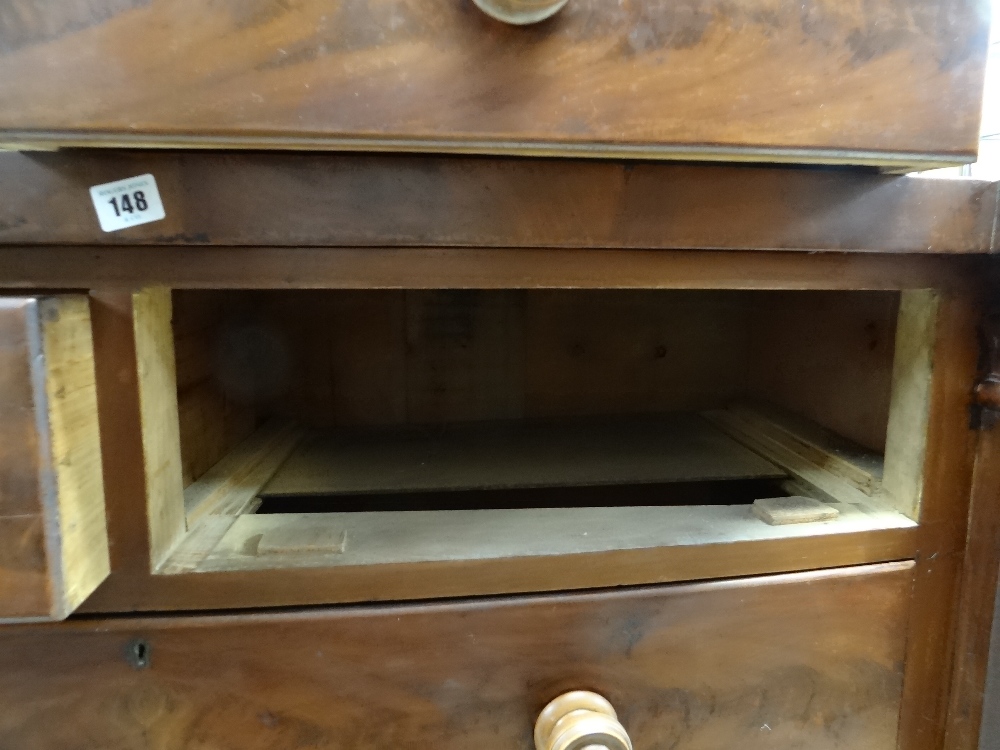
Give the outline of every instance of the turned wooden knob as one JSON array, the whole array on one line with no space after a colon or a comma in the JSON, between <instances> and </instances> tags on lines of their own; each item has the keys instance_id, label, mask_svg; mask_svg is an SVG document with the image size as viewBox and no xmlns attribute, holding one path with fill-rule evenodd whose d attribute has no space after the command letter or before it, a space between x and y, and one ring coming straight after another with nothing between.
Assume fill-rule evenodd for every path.
<instances>
[{"instance_id":1,"label":"turned wooden knob","mask_svg":"<svg viewBox=\"0 0 1000 750\"><path fill-rule=\"evenodd\" d=\"M632 744L613 707L604 697L590 691L572 691L555 698L542 710L535 724L534 739L536 750L632 750Z\"/></svg>"},{"instance_id":2,"label":"turned wooden knob","mask_svg":"<svg viewBox=\"0 0 1000 750\"><path fill-rule=\"evenodd\" d=\"M552 16L567 4L567 0L474 0L475 4L485 13L495 19L505 23L517 25L527 25L542 21Z\"/></svg>"}]
</instances>

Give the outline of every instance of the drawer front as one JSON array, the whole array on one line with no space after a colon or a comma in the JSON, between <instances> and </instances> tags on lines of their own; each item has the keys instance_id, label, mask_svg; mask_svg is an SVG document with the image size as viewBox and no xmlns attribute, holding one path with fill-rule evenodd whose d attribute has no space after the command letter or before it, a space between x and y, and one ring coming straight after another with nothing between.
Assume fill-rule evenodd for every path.
<instances>
[{"instance_id":1,"label":"drawer front","mask_svg":"<svg viewBox=\"0 0 1000 750\"><path fill-rule=\"evenodd\" d=\"M0 298L0 621L31 619L60 619L76 608L110 572L98 427L92 340L88 300L83 295L45 298Z\"/></svg>"},{"instance_id":2,"label":"drawer front","mask_svg":"<svg viewBox=\"0 0 1000 750\"><path fill-rule=\"evenodd\" d=\"M244 615L82 621L0 629L0 746L31 750L78 747L236 750L302 748L350 750L396 748L531 750L534 719L547 701L568 690L589 689L609 698L637 750L802 747L819 750L847 747L886 750L896 747L912 564L892 564L702 584L458 603Z\"/></svg>"},{"instance_id":3,"label":"drawer front","mask_svg":"<svg viewBox=\"0 0 1000 750\"><path fill-rule=\"evenodd\" d=\"M145 145L388 149L507 153L650 156L671 158L919 165L975 161L989 18L988 0L886 0L849 4L833 0L747 0L631 1L573 0L550 21L530 27L508 26L488 18L469 1L407 0L200 3L187 0L99 3L58 0L42 4L16 0L0 12L0 142L27 145Z\"/></svg>"}]
</instances>

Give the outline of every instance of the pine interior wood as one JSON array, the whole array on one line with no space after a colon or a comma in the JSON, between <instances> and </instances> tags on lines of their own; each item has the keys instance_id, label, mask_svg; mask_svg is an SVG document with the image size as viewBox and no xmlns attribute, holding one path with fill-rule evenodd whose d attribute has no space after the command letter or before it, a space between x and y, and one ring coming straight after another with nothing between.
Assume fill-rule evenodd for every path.
<instances>
[{"instance_id":1,"label":"pine interior wood","mask_svg":"<svg viewBox=\"0 0 1000 750\"><path fill-rule=\"evenodd\" d=\"M816 464L826 471L845 480L863 493L870 496L876 493L881 485L884 468L884 455L866 448L795 413L759 400L743 400L728 405L726 411L729 415L738 417L760 432L766 432L802 458Z\"/></svg>"},{"instance_id":2,"label":"pine interior wood","mask_svg":"<svg viewBox=\"0 0 1000 750\"><path fill-rule=\"evenodd\" d=\"M316 427L393 425L717 409L745 393L781 404L841 433L881 451L889 406L897 294L884 292L744 293L722 290L400 290L175 292L174 337L215 365L211 371L193 357L178 358L178 383L195 381L219 391L213 400L254 412L256 420L272 412ZM210 307L207 297L243 294L238 311L220 317L213 328L192 332L182 321L192 317L187 307ZM216 460L236 443L205 432L181 424L189 463L205 451ZM822 335L780 336L793 318L814 321ZM785 372L771 387L761 387L759 373L767 369ZM781 316L761 312L785 306ZM181 386L179 396L183 406L188 390Z\"/></svg>"},{"instance_id":3,"label":"pine interior wood","mask_svg":"<svg viewBox=\"0 0 1000 750\"><path fill-rule=\"evenodd\" d=\"M813 498L793 495L785 497L762 498L755 500L752 506L752 511L755 516L772 525L780 525L806 523L831 520L839 515L839 510Z\"/></svg>"},{"instance_id":4,"label":"pine interior wood","mask_svg":"<svg viewBox=\"0 0 1000 750\"><path fill-rule=\"evenodd\" d=\"M812 539L813 554L830 555L843 539L858 552L858 563L909 555L907 541L916 524L905 516L833 478L810 484L822 470L797 475L794 463L789 466L799 482L839 515L834 521L772 528L753 516L749 505L658 507L630 507L630 487L621 487L614 507L483 510L339 512L337 496L329 497L326 512L313 514L280 513L281 500L274 501L278 512L266 515L213 514L202 520L159 571L165 574L284 570L306 567L343 568L356 575L388 580L406 565L414 577L403 596L407 598L498 592L492 586L501 585L504 591L598 585L583 566L573 574L522 582L519 565L532 559L581 559L648 550L656 581L690 580L715 575L744 575L780 570L791 561L784 551L790 541ZM316 473L304 472L312 492L414 491L414 480L382 482L386 469L378 452L379 463L374 469L356 456L342 463L344 470L366 482L363 486L316 486ZM260 546L269 536L296 537L312 524L309 540L287 554L260 553ZM655 421L657 429L680 427L680 443L688 441L692 425L697 433L706 433L696 416L677 415ZM431 474L438 476L442 467L465 466L448 446L438 454ZM511 464L519 470L513 473L505 465L499 475L508 483L537 484L534 474L525 478L522 466ZM565 430L547 431L544 454L558 453ZM675 448L673 434L666 447L655 444L650 452L663 460ZM474 424L459 431L469 441L482 427ZM742 460L747 456L736 442L723 442L727 452L735 448ZM783 472L761 460L768 476L783 476ZM715 449L709 467L719 477ZM283 487L283 496L304 490L300 487ZM636 475L626 473L618 481L635 483ZM478 566L478 575L461 575L473 564ZM717 446L720 435L708 432L709 443ZM809 565L799 552L793 565ZM635 429L635 419L617 425ZM608 471L601 471L598 481L608 481ZM329 478L325 465L318 479ZM474 484L487 483L476 473ZM550 462L543 463L545 472L553 470ZM343 596L327 589L326 597ZM301 474L293 464L289 469L293 475ZM589 424L577 422L577 431Z\"/></svg>"},{"instance_id":5,"label":"pine interior wood","mask_svg":"<svg viewBox=\"0 0 1000 750\"><path fill-rule=\"evenodd\" d=\"M196 481L184 488L185 517L188 528L204 515L236 515L248 511L261 493L262 489L302 440L304 431L293 424L279 421L267 423L228 453Z\"/></svg>"},{"instance_id":6,"label":"pine interior wood","mask_svg":"<svg viewBox=\"0 0 1000 750\"><path fill-rule=\"evenodd\" d=\"M251 301L246 295L218 292L208 295L192 295L176 290L173 294L171 325L177 376L177 395L181 440L183 479L185 486L202 475L259 426L258 415L253 408L235 401L216 385L216 356L212 345L224 331L225 323L244 316Z\"/></svg>"},{"instance_id":7,"label":"pine interior wood","mask_svg":"<svg viewBox=\"0 0 1000 750\"><path fill-rule=\"evenodd\" d=\"M803 494L824 499L835 499L854 504L867 504L874 497L881 503L880 483L872 482L872 489L866 492L858 488L852 478L845 477L838 456L816 448L787 430L785 424L772 422L766 415L753 408L739 407L734 408L706 411L703 415L725 432L762 456L784 468L793 479L794 486L809 488Z\"/></svg>"},{"instance_id":8,"label":"pine interior wood","mask_svg":"<svg viewBox=\"0 0 1000 750\"><path fill-rule=\"evenodd\" d=\"M859 546L884 535L902 545L914 523L900 514L873 504L833 503L824 504L840 513L811 523L772 526L757 518L747 505L711 506L635 506L631 507L506 509L299 514L243 515L233 519L216 543L197 560L193 545L179 551L178 563L167 562L165 570L197 572L262 570L306 566L343 567L357 571L368 567L372 575L390 576L395 567L413 566L424 578L405 598L435 598L446 594L441 569L478 563L490 582L502 580L521 563L533 560L539 565L556 556L597 559L619 552L648 551L664 568L654 577L657 582L689 580L712 577L707 571L723 567L699 562L692 552L710 555L725 546L730 557L727 576L751 575L767 571L767 564L752 561L754 553L779 555L785 541L812 539L818 548L842 534ZM327 540L313 539L307 547L276 554L259 549L272 536L295 536L311 524ZM497 593L488 582L465 580L462 595ZM545 589L582 587L573 579L552 579L543 585ZM518 580L514 573L503 586Z\"/></svg>"},{"instance_id":9,"label":"pine interior wood","mask_svg":"<svg viewBox=\"0 0 1000 750\"><path fill-rule=\"evenodd\" d=\"M97 412L93 348L88 301L83 295L58 297L0 298L0 495L0 622L65 618L109 575L110 569Z\"/></svg>"},{"instance_id":10,"label":"pine interior wood","mask_svg":"<svg viewBox=\"0 0 1000 750\"><path fill-rule=\"evenodd\" d=\"M222 750L308 745L373 750L387 748L531 748L532 728L539 711L555 696L572 689L591 688L610 699L638 749L667 743L679 750L725 747L765 750L781 740L792 746L831 750L845 746L892 750L896 745L913 564L906 562L759 578L602 592L401 606L374 606L216 616L87 618L57 628L38 626L0 631L0 698L4 706L3 739L22 750L77 746L82 736L98 747L182 749L198 744ZM144 644L149 667L137 669L127 661L138 643Z\"/></svg>"},{"instance_id":11,"label":"pine interior wood","mask_svg":"<svg viewBox=\"0 0 1000 750\"><path fill-rule=\"evenodd\" d=\"M964 163L975 160L986 55L988 14L986 3L945 0L915 4L877 3L861 6L814 0L801 7L776 0L756 0L734 6L718 0L698 0L685 7L649 0L616 7L596 0L574 0L550 22L518 29L490 20L467 1L443 6L430 0L380 0L356 7L343 2L304 0L293 5L202 4L191 0L157 0L101 6L61 0L42 6L15 0L0 17L0 144L7 147L116 146L340 149L588 156L877 165L912 168Z\"/></svg>"},{"instance_id":12,"label":"pine interior wood","mask_svg":"<svg viewBox=\"0 0 1000 750\"><path fill-rule=\"evenodd\" d=\"M156 568L186 532L183 497L183 480L174 338L171 326L172 308L170 290L161 287L143 290L133 294L135 353L141 412L142 443L145 477L145 499L149 522L149 563Z\"/></svg>"},{"instance_id":13,"label":"pine interior wood","mask_svg":"<svg viewBox=\"0 0 1000 750\"><path fill-rule=\"evenodd\" d=\"M928 446L931 393L934 367L942 364L934 362L934 353L938 332L940 294L932 290L911 290L901 294L892 376L892 396L886 429L885 461L882 486L896 508L914 518L919 514L924 481L924 469Z\"/></svg>"},{"instance_id":14,"label":"pine interior wood","mask_svg":"<svg viewBox=\"0 0 1000 750\"><path fill-rule=\"evenodd\" d=\"M77 608L110 573L108 545L94 369L94 352L89 304L85 296L41 298L38 305L41 334L51 460L54 475L57 517L49 519L49 533L58 538L50 543L50 549L57 548L62 590L57 612L65 616Z\"/></svg>"},{"instance_id":15,"label":"pine interior wood","mask_svg":"<svg viewBox=\"0 0 1000 750\"><path fill-rule=\"evenodd\" d=\"M644 417L575 419L538 423L507 421L438 428L430 427L315 436L291 454L262 489L261 496L366 494L455 490L634 484L770 478L783 478L786 473L733 440L696 415L677 413Z\"/></svg>"},{"instance_id":16,"label":"pine interior wood","mask_svg":"<svg viewBox=\"0 0 1000 750\"><path fill-rule=\"evenodd\" d=\"M846 292L815 297L794 292L767 294L747 311L751 317L749 346L752 353L749 376L751 395L759 400L774 404L825 426L834 432L877 453L884 452L890 403L888 397L873 400L872 394L889 394L892 380L892 368L899 302L899 296L874 293ZM843 351L844 356L830 356L833 350Z\"/></svg>"}]
</instances>

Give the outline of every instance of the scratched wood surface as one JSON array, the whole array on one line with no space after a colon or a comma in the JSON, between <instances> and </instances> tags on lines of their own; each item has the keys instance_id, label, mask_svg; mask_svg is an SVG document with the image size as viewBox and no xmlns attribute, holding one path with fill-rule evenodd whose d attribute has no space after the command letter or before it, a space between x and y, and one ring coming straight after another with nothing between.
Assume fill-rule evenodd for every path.
<instances>
[{"instance_id":1,"label":"scratched wood surface","mask_svg":"<svg viewBox=\"0 0 1000 750\"><path fill-rule=\"evenodd\" d=\"M1000 248L994 222L998 197L997 183L878 175L860 171L543 159L512 159L389 155L108 151L51 153L0 153L0 244L403 247L634 248L693 250L735 249L910 253L985 253ZM88 187L147 173L155 175L167 218L112 233L101 232ZM287 263L285 273L294 273L295 263Z\"/></svg>"},{"instance_id":2,"label":"scratched wood surface","mask_svg":"<svg viewBox=\"0 0 1000 750\"><path fill-rule=\"evenodd\" d=\"M245 615L76 621L57 627L35 626L0 630L0 746L30 750L79 747L240 750L305 747L321 750L381 750L385 748L529 750L533 721L546 702L567 689L592 689L609 697L637 748L692 750L714 747L894 750L896 742L912 562L849 569L605 593L484 600L414 607L395 606Z\"/></svg>"},{"instance_id":3,"label":"scratched wood surface","mask_svg":"<svg viewBox=\"0 0 1000 750\"><path fill-rule=\"evenodd\" d=\"M2 423L0 434L0 553L0 617L44 616L50 612L55 594L49 575L50 564L45 543L45 521L43 509L39 450L43 440L36 421L36 394L32 386L29 332L30 322L36 313L35 300L23 299L0 299L0 419Z\"/></svg>"},{"instance_id":4,"label":"scratched wood surface","mask_svg":"<svg viewBox=\"0 0 1000 750\"><path fill-rule=\"evenodd\" d=\"M517 29L489 20L468 0L224 0L207 4L198 0L9 1L0 8L0 141L15 145L154 145L273 148L339 148L639 156L898 164L974 162L987 46L988 0L883 0L849 4L832 0L750 0L736 4L720 0L633 0L621 3L575 0L548 23Z\"/></svg>"}]
</instances>

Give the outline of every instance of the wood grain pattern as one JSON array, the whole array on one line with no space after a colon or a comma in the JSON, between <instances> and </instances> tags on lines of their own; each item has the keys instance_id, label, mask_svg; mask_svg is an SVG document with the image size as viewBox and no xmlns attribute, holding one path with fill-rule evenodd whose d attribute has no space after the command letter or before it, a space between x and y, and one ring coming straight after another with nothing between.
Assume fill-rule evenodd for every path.
<instances>
[{"instance_id":1,"label":"wood grain pattern","mask_svg":"<svg viewBox=\"0 0 1000 750\"><path fill-rule=\"evenodd\" d=\"M880 176L856 171L557 160L315 154L247 154L121 152L0 155L0 244L323 246L356 247L463 247L810 250L903 253L984 253L1000 247L995 231L998 185L982 181ZM167 214L165 220L110 233L101 232L88 191L90 186L149 172L155 175ZM299 273L291 262L268 283ZM83 251L91 263L99 263L99 251ZM620 256L621 273L634 261ZM252 264L252 252L234 265Z\"/></svg>"},{"instance_id":2,"label":"wood grain pattern","mask_svg":"<svg viewBox=\"0 0 1000 750\"><path fill-rule=\"evenodd\" d=\"M266 424L237 446L195 482L185 488L184 493L185 516L189 527L206 514L236 515L248 511L261 489L284 462L303 437L303 431L291 424L277 422Z\"/></svg>"},{"instance_id":3,"label":"wood grain pattern","mask_svg":"<svg viewBox=\"0 0 1000 750\"><path fill-rule=\"evenodd\" d=\"M756 289L812 290L939 288L970 292L978 288L988 260L982 256L948 257L925 255L859 255L848 253L803 254L779 252L665 252L646 250L576 250L447 248L377 248L237 247L157 248L129 247L0 246L0 287L11 289L130 288L160 284L183 289L508 289L512 288L607 289Z\"/></svg>"},{"instance_id":4,"label":"wood grain pattern","mask_svg":"<svg viewBox=\"0 0 1000 750\"><path fill-rule=\"evenodd\" d=\"M755 304L755 296L721 291L686 292L553 290L524 292L524 413L535 418L665 411L693 411L722 406L744 388L749 358L749 311Z\"/></svg>"},{"instance_id":5,"label":"wood grain pattern","mask_svg":"<svg viewBox=\"0 0 1000 750\"><path fill-rule=\"evenodd\" d=\"M820 294L785 292L765 296L748 310L750 321L750 359L749 382L750 392L755 398L773 403L809 419L876 452L884 451L886 425L889 413L894 344L899 297L893 295L851 292Z\"/></svg>"},{"instance_id":6,"label":"wood grain pattern","mask_svg":"<svg viewBox=\"0 0 1000 750\"><path fill-rule=\"evenodd\" d=\"M607 578L594 574L597 566L634 564L631 580L646 583L700 580L717 577L734 577L817 567L803 559L788 569L789 552L810 540L817 550L844 546L839 537L851 539L856 548L876 549L875 539L894 540L897 550L904 548L915 524L899 514L870 504L862 507L830 502L835 519L819 524L773 527L754 516L749 505L634 506L626 495L609 507L577 507L457 510L253 514L238 516L226 529L213 518L203 538L185 542L160 570L165 574L240 572L322 567L341 570L339 576L331 571L329 581L354 575L398 592L395 597L407 600L587 588L605 585ZM267 538L296 532L310 522L331 540L326 548L315 546L311 554L266 555L260 550ZM328 602L353 601L353 594L345 588L329 595ZM403 573L411 584L405 591L390 579ZM870 557L857 562L876 562L891 558ZM538 570L525 576L533 562Z\"/></svg>"},{"instance_id":7,"label":"wood grain pattern","mask_svg":"<svg viewBox=\"0 0 1000 750\"><path fill-rule=\"evenodd\" d=\"M76 621L57 627L33 626L0 631L0 744L25 750L86 746L134 750L202 747L226 750L302 747L374 750L388 747L511 750L530 749L534 719L548 700L569 689L591 689L611 699L637 748L738 747L757 750L783 745L828 750L846 747L893 750L896 740L912 563L902 563L815 573L603 593L476 601L415 607L397 606L231 616ZM142 642L149 666L135 669L126 658Z\"/></svg>"},{"instance_id":8,"label":"wood grain pattern","mask_svg":"<svg viewBox=\"0 0 1000 750\"><path fill-rule=\"evenodd\" d=\"M752 511L754 515L772 525L778 525L819 522L832 520L840 514L838 509L813 498L798 496L788 497L763 498L755 500L752 506Z\"/></svg>"},{"instance_id":9,"label":"wood grain pattern","mask_svg":"<svg viewBox=\"0 0 1000 750\"><path fill-rule=\"evenodd\" d=\"M272 343L273 356L227 353L235 373L226 379L249 381L247 362L254 361L253 370L273 372L281 396L256 407L261 413L274 412L315 427L414 424L691 410L720 406L740 390L748 356L745 314L749 298L727 291L531 291L456 290L344 291L241 293L257 312L243 328ZM202 452L216 456L217 442L202 446L203 437L182 432L182 448L191 461L203 462ZM187 304L204 305L217 293L191 292L175 296L181 316ZM222 359L217 347L212 359Z\"/></svg>"},{"instance_id":10,"label":"wood grain pattern","mask_svg":"<svg viewBox=\"0 0 1000 750\"><path fill-rule=\"evenodd\" d=\"M524 295L516 291L479 292L474 290L411 290L404 293L405 317L403 328L404 332L405 399L407 420L415 423L514 418L524 414L525 357L523 339L530 323L526 318Z\"/></svg>"},{"instance_id":11,"label":"wood grain pattern","mask_svg":"<svg viewBox=\"0 0 1000 750\"><path fill-rule=\"evenodd\" d=\"M913 594L913 613L908 634L903 706L900 715L900 747L915 750L939 750L944 740L955 644L957 607L962 569L962 557L967 531L975 439L969 420L969 408L979 352L974 331L980 315L975 298L944 294L939 299L934 348L930 357L934 367L930 398L920 515L920 538Z\"/></svg>"},{"instance_id":12,"label":"wood grain pattern","mask_svg":"<svg viewBox=\"0 0 1000 750\"><path fill-rule=\"evenodd\" d=\"M826 470L826 458L821 452L802 450L802 442L793 438L789 433L764 415L752 410L738 408L705 412L704 416L740 442L774 463L783 467L792 476L793 486L786 485L786 489L792 494L803 494L821 499L864 505L870 503L872 498L839 472Z\"/></svg>"},{"instance_id":13,"label":"wood grain pattern","mask_svg":"<svg viewBox=\"0 0 1000 750\"><path fill-rule=\"evenodd\" d=\"M934 290L907 290L901 294L893 357L891 399L886 430L885 457L882 486L893 507L914 519L919 515L923 490L932 392L936 367L941 368L943 363L934 361L940 298Z\"/></svg>"},{"instance_id":14,"label":"wood grain pattern","mask_svg":"<svg viewBox=\"0 0 1000 750\"><path fill-rule=\"evenodd\" d=\"M93 352L87 298L71 296L50 298L0 298L0 622L37 619L60 619L68 616L107 576L110 570L98 431Z\"/></svg>"},{"instance_id":15,"label":"wood grain pattern","mask_svg":"<svg viewBox=\"0 0 1000 750\"><path fill-rule=\"evenodd\" d=\"M961 591L956 613L957 621L955 658L944 748L948 750L988 750L997 740L996 731L997 721L995 705L988 700L988 669L995 674L998 668L996 645L991 649L991 632L997 628L996 612L1000 540L1000 464L998 457L1000 433L995 427L981 433L977 444L969 516L969 526L964 553ZM993 735L984 734L980 740L980 727L986 732L992 727ZM996 684L996 677L992 675L989 680Z\"/></svg>"},{"instance_id":16,"label":"wood grain pattern","mask_svg":"<svg viewBox=\"0 0 1000 750\"><path fill-rule=\"evenodd\" d=\"M787 404L845 434L865 436L881 450L887 418L897 295L883 293L752 293L721 290L573 290L511 290L223 292L190 291L174 294L176 315L186 319L194 309L220 306L216 299L229 300L236 310L217 319L218 327L244 331L246 340L271 342L226 349L213 332L174 327L178 351L200 350L216 367L193 375L207 389L219 394L258 380L275 382L278 398L255 400L258 414L276 413L315 427L415 424L519 418L537 418L700 410L721 407L747 391ZM212 465L231 444L213 438L219 429L200 429L200 422L185 420L185 405L192 395L180 384L182 447L186 465ZM178 384L192 380L192 357L178 358Z\"/></svg>"},{"instance_id":17,"label":"wood grain pattern","mask_svg":"<svg viewBox=\"0 0 1000 750\"><path fill-rule=\"evenodd\" d=\"M190 295L181 290L172 293L172 315L171 322L176 370L179 431L181 442L183 477L185 487L199 478L236 445L251 434L258 423L256 411L251 404L242 403L219 385L217 355L220 342L230 331L227 327L244 318L254 302L252 295L220 292L212 295Z\"/></svg>"},{"instance_id":18,"label":"wood grain pattern","mask_svg":"<svg viewBox=\"0 0 1000 750\"><path fill-rule=\"evenodd\" d=\"M768 537L731 544L731 534L714 543L611 550L582 555L510 555L494 559L426 560L426 551L420 564L330 565L330 558L299 560L295 566L282 561L258 562L249 569L231 556L214 561L203 571L194 571L234 523L233 517L206 517L186 538L155 576L136 566L117 571L77 611L92 613L217 610L394 601L584 589L778 573L910 559L917 553L918 531L909 520L893 513L890 523L886 517L864 520L855 531L846 522L840 529L846 533L817 534L800 531L773 532L797 527L769 527L758 521L760 533ZM731 531L746 534L738 523ZM405 523L395 533L405 533Z\"/></svg>"},{"instance_id":19,"label":"wood grain pattern","mask_svg":"<svg viewBox=\"0 0 1000 750\"><path fill-rule=\"evenodd\" d=\"M154 568L161 563L186 530L183 494L183 480L178 411L176 371L171 320L171 291L159 286L134 293L133 316L135 347L135 367L137 372L144 473L145 477L145 502L149 523L149 565Z\"/></svg>"},{"instance_id":20,"label":"wood grain pattern","mask_svg":"<svg viewBox=\"0 0 1000 750\"><path fill-rule=\"evenodd\" d=\"M803 5L764 0L735 5L718 0L691 0L685 4L648 0L612 5L595 0L576 0L548 23L517 29L490 20L467 1L442 5L431 0L228 2L208 5L192 0L99 3L51 2L40 8L26 0L12 0L0 18L0 141L10 145L134 145L273 148L337 148L650 157L903 165L971 162L975 156L987 46L988 4L980 0L934 0L847 5L830 0L811 0Z\"/></svg>"},{"instance_id":21,"label":"wood grain pattern","mask_svg":"<svg viewBox=\"0 0 1000 750\"><path fill-rule=\"evenodd\" d=\"M67 615L78 607L108 575L110 570L101 448L99 438L91 317L88 299L81 295L41 298L38 305L45 373L44 377L50 447L47 454L54 476L57 510L55 517L48 519L48 533L57 539L61 586L60 614Z\"/></svg>"},{"instance_id":22,"label":"wood grain pattern","mask_svg":"<svg viewBox=\"0 0 1000 750\"><path fill-rule=\"evenodd\" d=\"M748 400L729 404L727 412L738 414L749 428L751 423L758 432L766 433L803 459L811 462L833 475L845 480L867 495L874 495L880 487L883 471L884 455L866 449L801 416L759 401Z\"/></svg>"},{"instance_id":23,"label":"wood grain pattern","mask_svg":"<svg viewBox=\"0 0 1000 750\"><path fill-rule=\"evenodd\" d=\"M99 425L104 468L105 492L112 572L109 581L125 570L142 571L147 578L150 569L149 534L145 499L146 493L137 361L133 314L133 294L127 289L105 290L91 292L91 309L95 351L101 353L94 361L97 388Z\"/></svg>"}]
</instances>

